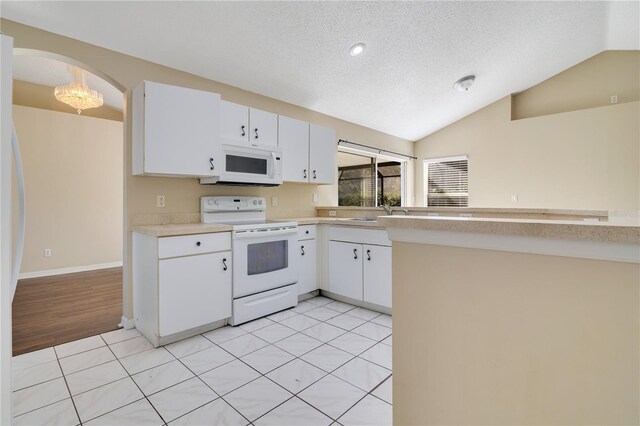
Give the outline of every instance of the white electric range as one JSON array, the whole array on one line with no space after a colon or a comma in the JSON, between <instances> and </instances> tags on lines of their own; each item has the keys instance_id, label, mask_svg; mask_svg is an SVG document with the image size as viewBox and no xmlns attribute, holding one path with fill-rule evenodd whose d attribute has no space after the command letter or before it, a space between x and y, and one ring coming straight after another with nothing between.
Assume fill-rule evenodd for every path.
<instances>
[{"instance_id":1,"label":"white electric range","mask_svg":"<svg viewBox=\"0 0 640 426\"><path fill-rule=\"evenodd\" d=\"M236 325L297 305L298 300L296 284L298 280L298 272L297 257L294 252L297 241L297 223L280 221L266 220L266 200L262 197L224 196L201 197L201 222L232 225L232 250L233 302L232 315L229 324Z\"/></svg>"}]
</instances>

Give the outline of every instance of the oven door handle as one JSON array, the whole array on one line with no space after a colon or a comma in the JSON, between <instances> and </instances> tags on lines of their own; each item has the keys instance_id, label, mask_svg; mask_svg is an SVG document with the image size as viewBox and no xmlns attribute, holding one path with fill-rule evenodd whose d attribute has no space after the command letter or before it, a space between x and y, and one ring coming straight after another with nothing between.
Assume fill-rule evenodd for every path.
<instances>
[{"instance_id":1,"label":"oven door handle","mask_svg":"<svg viewBox=\"0 0 640 426\"><path fill-rule=\"evenodd\" d=\"M240 231L234 231L234 239L242 239L261 238L265 238L277 236L297 234L297 228L292 228L288 229L284 229L265 231L260 232Z\"/></svg>"}]
</instances>

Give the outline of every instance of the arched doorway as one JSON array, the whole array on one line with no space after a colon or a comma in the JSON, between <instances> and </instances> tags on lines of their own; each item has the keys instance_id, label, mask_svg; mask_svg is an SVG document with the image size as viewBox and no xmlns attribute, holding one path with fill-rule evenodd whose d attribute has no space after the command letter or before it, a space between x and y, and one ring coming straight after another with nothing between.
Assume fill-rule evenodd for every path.
<instances>
[{"instance_id":1,"label":"arched doorway","mask_svg":"<svg viewBox=\"0 0 640 426\"><path fill-rule=\"evenodd\" d=\"M65 343L116 329L122 314L122 245L124 134L123 125L124 89L118 82L88 65L71 58L45 51L16 48L14 54L14 121L20 142L27 184L25 248L19 284L13 304L13 351L15 355ZM87 71L89 86L103 93L105 105L98 110L85 110L80 116L70 107L53 99L53 86L68 83L67 64Z\"/></svg>"}]
</instances>

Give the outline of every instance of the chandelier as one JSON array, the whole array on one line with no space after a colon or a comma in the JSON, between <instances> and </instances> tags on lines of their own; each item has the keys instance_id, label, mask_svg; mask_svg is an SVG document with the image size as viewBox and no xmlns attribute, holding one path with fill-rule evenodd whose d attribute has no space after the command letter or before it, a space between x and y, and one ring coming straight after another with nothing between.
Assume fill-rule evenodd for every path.
<instances>
[{"instance_id":1,"label":"chandelier","mask_svg":"<svg viewBox=\"0 0 640 426\"><path fill-rule=\"evenodd\" d=\"M90 89L86 83L86 72L82 69L69 65L69 71L71 74L71 80L70 84L56 86L54 93L57 100L73 107L81 114L82 110L86 109L99 107L103 105L103 95L97 91Z\"/></svg>"}]
</instances>

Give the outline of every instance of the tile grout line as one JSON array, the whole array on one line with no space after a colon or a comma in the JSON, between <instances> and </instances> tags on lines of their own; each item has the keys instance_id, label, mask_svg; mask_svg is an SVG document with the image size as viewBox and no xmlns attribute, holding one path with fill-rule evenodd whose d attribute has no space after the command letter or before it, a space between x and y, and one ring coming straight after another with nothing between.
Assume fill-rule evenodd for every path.
<instances>
[{"instance_id":1,"label":"tile grout line","mask_svg":"<svg viewBox=\"0 0 640 426\"><path fill-rule=\"evenodd\" d=\"M181 361L181 359L177 358L178 361L193 374L202 383L208 388L223 401L233 409L243 418L247 420L248 424L249 424L253 423L247 418L238 410L219 394L212 388L206 382L200 378L200 376L195 374L192 370ZM188 414L210 403L215 401L216 399L212 400L214 401L210 401L185 413L177 418L177 419L187 415ZM221 347L219 348L228 353L239 361L244 362L232 354L224 349L224 348ZM212 342L211 343L215 346L219 346ZM220 366L218 367L220 367L229 363L227 363ZM250 384L253 380L249 382ZM210 340L208 339L204 338L207 340ZM232 362L234 361L230 361L228 362ZM212 370L207 370L210 371ZM258 379L253 379L256 380ZM230 393L233 391L229 392Z\"/></svg>"},{"instance_id":2,"label":"tile grout line","mask_svg":"<svg viewBox=\"0 0 640 426\"><path fill-rule=\"evenodd\" d=\"M120 360L116 355L107 343L107 346L118 362L127 374L127 376L134 384L139 390L143 396L151 406L156 413L162 421L164 426L168 424L165 420L148 398L146 394L145 394L129 372L124 366ZM119 409L127 406L143 399L141 398L136 400L122 406L109 411L101 415L94 418L98 418L115 411ZM174 358L176 357L169 352ZM135 355L134 353L130 355ZM103 340L104 342L104 337ZM127 339L130 340L132 339ZM105 343L106 345L106 340ZM115 342L118 343L120 342ZM165 364L160 364L163 365Z\"/></svg>"},{"instance_id":3,"label":"tile grout line","mask_svg":"<svg viewBox=\"0 0 640 426\"><path fill-rule=\"evenodd\" d=\"M75 411L79 422L78 425L82 426L83 423L81 418L79 414L79 412L72 394L67 381L66 376L62 367L60 363L60 359L58 357L57 350L56 352L55 347L53 347L54 352L56 356L56 359L58 363L62 376L63 379L68 392L69 392L69 398L70 398Z\"/></svg>"}]
</instances>

